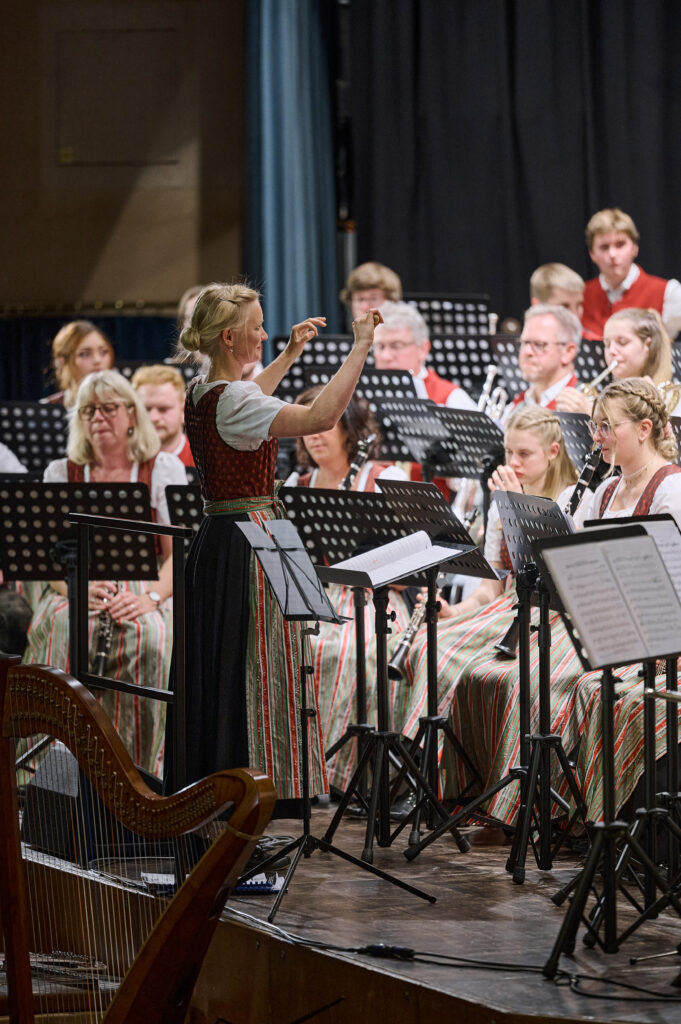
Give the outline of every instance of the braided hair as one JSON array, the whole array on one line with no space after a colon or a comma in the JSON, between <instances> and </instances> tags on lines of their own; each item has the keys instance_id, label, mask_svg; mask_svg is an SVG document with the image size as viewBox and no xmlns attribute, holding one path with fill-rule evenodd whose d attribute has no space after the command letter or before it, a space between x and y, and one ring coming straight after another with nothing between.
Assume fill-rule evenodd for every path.
<instances>
[{"instance_id":1,"label":"braided hair","mask_svg":"<svg viewBox=\"0 0 681 1024\"><path fill-rule=\"evenodd\" d=\"M677 454L677 444L669 422L669 416L664 396L659 393L657 386L642 378L633 377L611 382L595 400L592 413L594 419L597 409L612 424L610 403L615 400L619 401L625 417L633 423L637 423L647 419L652 423L650 438L653 449L667 461L673 461Z\"/></svg>"}]
</instances>

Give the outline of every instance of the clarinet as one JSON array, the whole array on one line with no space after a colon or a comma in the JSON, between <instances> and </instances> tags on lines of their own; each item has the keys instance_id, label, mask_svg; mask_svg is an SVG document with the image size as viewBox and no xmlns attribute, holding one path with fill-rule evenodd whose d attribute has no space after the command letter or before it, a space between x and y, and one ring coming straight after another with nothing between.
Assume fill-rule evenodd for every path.
<instances>
[{"instance_id":1,"label":"clarinet","mask_svg":"<svg viewBox=\"0 0 681 1024\"><path fill-rule=\"evenodd\" d=\"M574 516L580 505L584 495L592 480L600 461L602 446L601 444L596 444L587 456L573 491L564 509L566 515Z\"/></svg>"},{"instance_id":2,"label":"clarinet","mask_svg":"<svg viewBox=\"0 0 681 1024\"><path fill-rule=\"evenodd\" d=\"M355 455L347 474L341 482L338 489L349 490L368 459L371 446L376 438L376 434L372 434L367 437L359 440L357 444Z\"/></svg>"},{"instance_id":3,"label":"clarinet","mask_svg":"<svg viewBox=\"0 0 681 1024\"><path fill-rule=\"evenodd\" d=\"M409 621L401 636L387 667L388 677L389 679L398 681L402 679L404 674L404 664L415 637L424 620L426 612L426 602L422 601L416 604Z\"/></svg>"},{"instance_id":4,"label":"clarinet","mask_svg":"<svg viewBox=\"0 0 681 1024\"><path fill-rule=\"evenodd\" d=\"M102 609L98 614L98 629L97 644L93 660L92 673L100 676L104 676L106 666L111 650L113 638L114 620L107 609Z\"/></svg>"}]
</instances>

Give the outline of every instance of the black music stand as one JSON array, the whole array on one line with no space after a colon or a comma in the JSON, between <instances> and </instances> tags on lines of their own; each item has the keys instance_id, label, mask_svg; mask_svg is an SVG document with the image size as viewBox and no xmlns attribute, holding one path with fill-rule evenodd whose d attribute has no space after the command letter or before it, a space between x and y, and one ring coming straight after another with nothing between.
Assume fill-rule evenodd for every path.
<instances>
[{"instance_id":1,"label":"black music stand","mask_svg":"<svg viewBox=\"0 0 681 1024\"><path fill-rule=\"evenodd\" d=\"M498 580L506 575L505 571L496 572L473 542L467 531L452 512L448 503L435 485L384 480L379 482L381 493L388 496L412 518L413 528L426 530L431 536L446 538L447 542L460 545L463 550L456 560L457 574L461 575ZM437 682L437 626L439 606L437 601L436 570L432 569L427 572L428 588L425 615L427 631L427 714L419 719L419 727L409 749L413 758L422 746L420 763L432 789L438 791L438 735L441 731L455 754L467 764L472 781L458 796L458 801L476 781L481 781L461 742L439 709ZM423 795L416 785L416 802L409 843L414 846L419 840ZM403 768L394 782L394 789L398 788L405 772ZM435 827L432 812L428 816L428 827Z\"/></svg>"},{"instance_id":2,"label":"black music stand","mask_svg":"<svg viewBox=\"0 0 681 1024\"><path fill-rule=\"evenodd\" d=\"M523 377L518 363L519 347L519 336L509 334L498 334L491 339L492 355L492 360L499 367L500 382L511 398L525 391L529 384Z\"/></svg>"},{"instance_id":3,"label":"black music stand","mask_svg":"<svg viewBox=\"0 0 681 1024\"><path fill-rule=\"evenodd\" d=\"M579 350L575 358L575 374L580 381L589 382L608 368L605 358L603 342L599 340L592 340L583 338L580 343Z\"/></svg>"},{"instance_id":4,"label":"black music stand","mask_svg":"<svg viewBox=\"0 0 681 1024\"><path fill-rule=\"evenodd\" d=\"M404 822L390 835L390 787L388 775L388 761L404 767L410 781L419 784L425 800L443 820L448 816L434 789L417 766L398 734L389 731L387 652L389 583L405 577L404 573L388 578L380 585L372 583L367 575L324 565L332 560L343 562L353 557L358 548L375 548L385 544L386 537L404 537L413 533L413 523L419 521L417 511L406 503L382 494L302 488L283 488L280 493L309 550L321 552L316 570L324 581L343 583L353 588L368 588L373 590L376 623L378 732L372 731L363 737L364 743L356 768L325 837L331 839L347 806L355 794L366 807L358 785L365 767L373 766L373 784L369 803L366 841L362 859L370 862L373 857L373 839L377 830L379 846L388 846L404 827ZM442 564L442 558L430 561L425 557L415 582L428 583L426 569ZM447 550L447 562L469 555L456 547L455 554ZM454 831L461 849L467 849L468 843ZM405 582L414 581L413 573Z\"/></svg>"},{"instance_id":5,"label":"black music stand","mask_svg":"<svg viewBox=\"0 0 681 1024\"><path fill-rule=\"evenodd\" d=\"M323 333L305 345L302 355L291 366L275 391L275 395L285 401L293 402L298 394L310 385L306 381L306 371L315 367L332 367L332 374L336 371L352 349L354 342L352 334L331 334ZM289 335L276 335L273 340L274 358L283 353L289 342Z\"/></svg>"},{"instance_id":6,"label":"black music stand","mask_svg":"<svg viewBox=\"0 0 681 1024\"><path fill-rule=\"evenodd\" d=\"M484 381L487 366L491 360L490 345L490 333L489 294L429 293L409 293L404 296L405 301L417 308L427 323L431 345L428 361L441 377L459 382L471 396L478 396Z\"/></svg>"},{"instance_id":7,"label":"black music stand","mask_svg":"<svg viewBox=\"0 0 681 1024\"><path fill-rule=\"evenodd\" d=\"M164 528L152 523L148 488L146 484L65 483L59 484L33 483L0 488L0 514L5 528L0 537L3 570L6 580L45 580L66 578L69 606L69 653L71 674L90 688L113 689L135 696L173 702L173 692L98 676L88 672L87 579L153 580L158 578L153 530L172 533L172 528ZM78 515L88 517L90 513L108 518L94 520L98 527L92 531L89 548L73 524ZM174 564L174 584L179 590L174 608L175 621L182 606L183 573L181 557L178 569ZM138 532L139 520L146 529Z\"/></svg>"},{"instance_id":8,"label":"black music stand","mask_svg":"<svg viewBox=\"0 0 681 1024\"><path fill-rule=\"evenodd\" d=\"M577 818L584 817L584 803L559 736L550 733L550 634L548 593L536 571L531 544L534 539L570 535L574 529L560 508L551 500L519 493L497 491L493 496L499 510L506 543L516 577L519 639L519 703L520 763L505 776L451 817L450 822L456 824L513 782L521 782L521 804L514 828L514 840L506 866L516 883L523 884L525 877L525 858L533 821L538 831L537 843L532 839L532 848L539 868L549 870L558 850ZM539 734L531 734L530 709L530 655L531 605L536 590L540 613L540 624L537 630L540 650L539 673ZM569 816L569 804L551 788L551 753L557 756L563 775L574 798L576 809L569 818L568 827L552 848L551 842L551 803L556 802ZM404 854L411 860L445 830L443 823ZM491 820L480 815L474 815L481 820Z\"/></svg>"},{"instance_id":9,"label":"black music stand","mask_svg":"<svg viewBox=\"0 0 681 1024\"><path fill-rule=\"evenodd\" d=\"M613 668L634 663L652 664L659 658L678 658L681 632L681 601L654 540L641 525L581 532L571 537L548 539L532 545L548 587L562 606L561 614L585 670L601 669L601 721L603 784L603 821L593 825L594 839L584 867L579 875L572 900L543 973L549 978L555 977L561 953L572 953L580 920L586 924L585 945L598 945L606 953L616 952L628 936L646 920L656 917L669 904L681 916L679 880L666 880L633 829L615 817L614 709L615 695ZM624 867L633 854L661 894L657 901L648 904L634 923L618 935L616 898ZM595 880L600 867L602 876L602 890L588 919L583 916L590 891L596 891ZM595 572L599 589L599 610L589 600ZM638 583L634 588L619 581L634 574ZM671 819L667 826L680 840L681 830ZM608 623L599 618L604 608ZM598 935L602 923L604 936ZM629 894L627 900L637 906Z\"/></svg>"},{"instance_id":10,"label":"black music stand","mask_svg":"<svg viewBox=\"0 0 681 1024\"><path fill-rule=\"evenodd\" d=\"M354 392L356 396L365 399L381 424L382 430L381 457L391 461L410 460L410 455L391 426L381 421L381 411L387 399L408 399L417 400L413 377L410 372L402 370L379 370L374 367L365 366L360 376ZM305 370L306 387L325 385L330 380L335 371L333 367L316 366Z\"/></svg>"},{"instance_id":11,"label":"black music stand","mask_svg":"<svg viewBox=\"0 0 681 1024\"><path fill-rule=\"evenodd\" d=\"M64 456L66 452L66 411L63 405L56 403L48 403L17 401L1 401L0 406L0 437L16 456L28 471L43 471L49 462Z\"/></svg>"},{"instance_id":12,"label":"black music stand","mask_svg":"<svg viewBox=\"0 0 681 1024\"><path fill-rule=\"evenodd\" d=\"M268 523L266 530L251 522L237 524L258 559L283 615L286 620L314 622L315 626L302 632L309 634L317 634L320 621L340 622L326 595L314 568L293 524L287 520L276 520ZM436 900L424 892L343 851L326 840L312 835L310 826L311 810L310 806L308 745L308 721L316 716L315 708L308 706L307 679L314 673L313 666L302 663L301 668L301 747L303 798L303 834L245 873L240 879L240 884L265 870L283 856L296 851L267 920L272 923L302 855L309 858L316 849L331 853L430 902Z\"/></svg>"},{"instance_id":13,"label":"black music stand","mask_svg":"<svg viewBox=\"0 0 681 1024\"><path fill-rule=\"evenodd\" d=\"M203 501L200 485L196 484L188 485L166 485L166 498L168 505L170 521L174 526L183 526L191 529L196 535L204 518Z\"/></svg>"},{"instance_id":14,"label":"black music stand","mask_svg":"<svg viewBox=\"0 0 681 1024\"><path fill-rule=\"evenodd\" d=\"M451 476L451 468L455 446L451 443L446 426L442 424L437 414L439 407L429 400L414 398L389 398L381 403L377 410L377 414L382 434L396 439L406 454L399 456L421 464L423 477L428 483L436 476Z\"/></svg>"},{"instance_id":15,"label":"black music stand","mask_svg":"<svg viewBox=\"0 0 681 1024\"><path fill-rule=\"evenodd\" d=\"M588 429L589 415L582 413L556 411L555 415L559 418L566 449L569 456L575 467L579 470L592 450L594 443Z\"/></svg>"}]
</instances>

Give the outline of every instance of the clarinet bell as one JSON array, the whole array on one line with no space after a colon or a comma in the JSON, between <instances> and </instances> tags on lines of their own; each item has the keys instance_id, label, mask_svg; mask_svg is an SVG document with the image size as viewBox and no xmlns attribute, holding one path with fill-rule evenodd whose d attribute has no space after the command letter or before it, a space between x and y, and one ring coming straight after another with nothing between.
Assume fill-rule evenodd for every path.
<instances>
[{"instance_id":1,"label":"clarinet bell","mask_svg":"<svg viewBox=\"0 0 681 1024\"><path fill-rule=\"evenodd\" d=\"M495 650L501 655L511 659L517 657L519 636L519 621L516 615L507 631L500 641L495 646Z\"/></svg>"}]
</instances>

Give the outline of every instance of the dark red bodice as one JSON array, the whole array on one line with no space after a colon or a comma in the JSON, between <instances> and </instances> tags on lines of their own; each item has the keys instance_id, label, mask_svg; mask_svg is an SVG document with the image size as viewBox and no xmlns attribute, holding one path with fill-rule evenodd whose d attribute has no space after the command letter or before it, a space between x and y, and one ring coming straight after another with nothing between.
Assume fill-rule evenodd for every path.
<instances>
[{"instance_id":1,"label":"dark red bodice","mask_svg":"<svg viewBox=\"0 0 681 1024\"><path fill-rule=\"evenodd\" d=\"M227 444L219 435L216 424L216 413L218 401L227 384L220 384L206 392L195 405L189 388L185 405L185 427L198 473L204 498L208 501L231 500L273 494L278 443L276 438L267 439L254 451L240 451Z\"/></svg>"}]
</instances>

